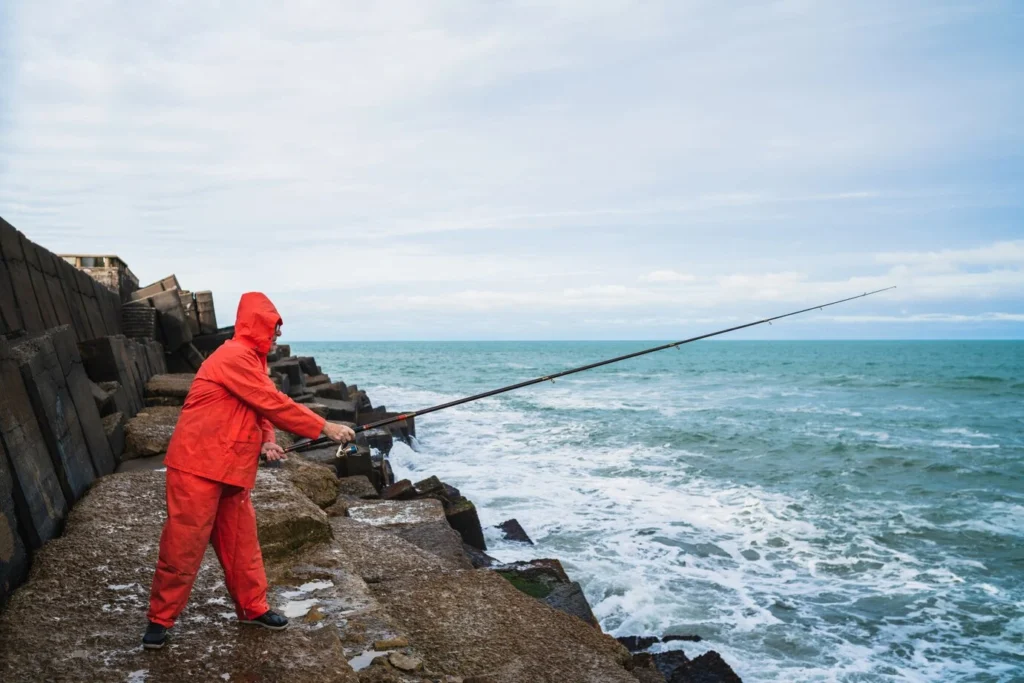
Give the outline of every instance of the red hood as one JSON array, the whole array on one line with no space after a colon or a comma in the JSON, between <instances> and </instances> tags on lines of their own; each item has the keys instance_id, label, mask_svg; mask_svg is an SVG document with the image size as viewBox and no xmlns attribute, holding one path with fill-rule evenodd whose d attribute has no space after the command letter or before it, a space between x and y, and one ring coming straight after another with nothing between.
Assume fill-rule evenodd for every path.
<instances>
[{"instance_id":1,"label":"red hood","mask_svg":"<svg viewBox=\"0 0 1024 683\"><path fill-rule=\"evenodd\" d=\"M242 295L236 315L234 339L245 343L254 348L262 355L268 354L272 345L273 333L277 325L282 323L281 317L274 305L267 296L259 292L250 292Z\"/></svg>"}]
</instances>

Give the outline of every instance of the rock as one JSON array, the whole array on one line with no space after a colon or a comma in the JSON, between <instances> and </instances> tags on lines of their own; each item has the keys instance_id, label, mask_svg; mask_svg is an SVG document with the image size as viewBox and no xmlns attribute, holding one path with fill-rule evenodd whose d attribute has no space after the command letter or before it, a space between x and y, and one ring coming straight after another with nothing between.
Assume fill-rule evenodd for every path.
<instances>
[{"instance_id":1,"label":"rock","mask_svg":"<svg viewBox=\"0 0 1024 683\"><path fill-rule=\"evenodd\" d=\"M501 564L498 560L490 556L486 553L467 544L463 543L463 554L467 557L474 569L485 568L489 568L497 566Z\"/></svg>"},{"instance_id":2,"label":"rock","mask_svg":"<svg viewBox=\"0 0 1024 683\"><path fill-rule=\"evenodd\" d=\"M461 536L464 542L480 550L487 549L479 519L474 503L464 498L454 503L445 511L449 523Z\"/></svg>"},{"instance_id":3,"label":"rock","mask_svg":"<svg viewBox=\"0 0 1024 683\"><path fill-rule=\"evenodd\" d=\"M676 641L700 642L703 640L701 636L697 635L667 635L662 638L662 642L666 643Z\"/></svg>"},{"instance_id":4,"label":"rock","mask_svg":"<svg viewBox=\"0 0 1024 683\"><path fill-rule=\"evenodd\" d=\"M132 414L130 404L126 392L119 382L113 381L107 382L100 382L95 385L102 393L102 397L103 408L100 409L101 416L105 416L115 412L120 412L125 415L126 419Z\"/></svg>"},{"instance_id":5,"label":"rock","mask_svg":"<svg viewBox=\"0 0 1024 683\"><path fill-rule=\"evenodd\" d=\"M370 452L363 450L354 454L348 454L336 459L336 466L339 477L348 477L361 475L369 477L373 476L374 467Z\"/></svg>"},{"instance_id":6,"label":"rock","mask_svg":"<svg viewBox=\"0 0 1024 683\"><path fill-rule=\"evenodd\" d=\"M331 384L329 376L322 374L317 374L319 375L307 376L306 381L307 388L313 389L314 387Z\"/></svg>"},{"instance_id":7,"label":"rock","mask_svg":"<svg viewBox=\"0 0 1024 683\"><path fill-rule=\"evenodd\" d=\"M124 413L130 417L135 414L143 407L142 390L143 383L126 347L127 339L121 336L107 336L79 342L79 348L86 371L90 379L96 382L118 382L125 392L128 406Z\"/></svg>"},{"instance_id":8,"label":"rock","mask_svg":"<svg viewBox=\"0 0 1024 683\"><path fill-rule=\"evenodd\" d=\"M660 642L658 637L650 636L625 636L616 638L621 643L632 653L642 652L647 650L652 645Z\"/></svg>"},{"instance_id":9,"label":"rock","mask_svg":"<svg viewBox=\"0 0 1024 683\"><path fill-rule=\"evenodd\" d=\"M644 652L633 654L632 668L631 672L639 683L667 683L666 677L659 671L654 662L653 656L649 653Z\"/></svg>"},{"instance_id":10,"label":"rock","mask_svg":"<svg viewBox=\"0 0 1024 683\"><path fill-rule=\"evenodd\" d=\"M593 613L580 584L576 581L568 584L561 584L554 586L549 594L542 600L547 604L560 611L577 617L594 627L600 629L600 624Z\"/></svg>"},{"instance_id":11,"label":"rock","mask_svg":"<svg viewBox=\"0 0 1024 683\"><path fill-rule=\"evenodd\" d=\"M294 357L292 360L296 361L304 375L311 376L318 376L322 374L321 368L317 364L313 357Z\"/></svg>"},{"instance_id":12,"label":"rock","mask_svg":"<svg viewBox=\"0 0 1024 683\"><path fill-rule=\"evenodd\" d=\"M676 669L671 676L667 677L668 683L742 683L741 679L721 657L716 651L708 651Z\"/></svg>"},{"instance_id":13,"label":"rock","mask_svg":"<svg viewBox=\"0 0 1024 683\"><path fill-rule=\"evenodd\" d=\"M407 500L416 498L417 494L410 480L404 479L384 488L381 492L381 498L387 500Z\"/></svg>"},{"instance_id":14,"label":"rock","mask_svg":"<svg viewBox=\"0 0 1024 683\"><path fill-rule=\"evenodd\" d=\"M362 523L385 528L392 528L401 526L416 525L444 520L444 512L442 507L437 501L429 500L395 501L367 501L352 502L349 507L349 516L353 519Z\"/></svg>"},{"instance_id":15,"label":"rock","mask_svg":"<svg viewBox=\"0 0 1024 683\"><path fill-rule=\"evenodd\" d=\"M357 421L357 409L356 404L352 401L345 401L318 396L316 402L327 407L328 413L327 420L354 423Z\"/></svg>"},{"instance_id":16,"label":"rock","mask_svg":"<svg viewBox=\"0 0 1024 683\"><path fill-rule=\"evenodd\" d=\"M388 639L375 641L373 644L373 649L379 651L391 650L405 648L409 646L409 643L407 639L402 637Z\"/></svg>"},{"instance_id":17,"label":"rock","mask_svg":"<svg viewBox=\"0 0 1024 683\"><path fill-rule=\"evenodd\" d=\"M228 340L234 337L234 326L226 328L220 329L207 334L202 334L193 337L192 343L197 350L202 354L207 357L216 350Z\"/></svg>"},{"instance_id":18,"label":"rock","mask_svg":"<svg viewBox=\"0 0 1024 683\"><path fill-rule=\"evenodd\" d=\"M423 664L422 659L398 652L392 652L388 658L389 663L396 668L402 671L411 672L416 671L422 668Z\"/></svg>"},{"instance_id":19,"label":"rock","mask_svg":"<svg viewBox=\"0 0 1024 683\"><path fill-rule=\"evenodd\" d=\"M167 449L181 411L181 407L150 407L141 412L133 418L127 421L125 428L125 452L123 458L127 459L135 457L147 457L165 453Z\"/></svg>"},{"instance_id":20,"label":"rock","mask_svg":"<svg viewBox=\"0 0 1024 683\"><path fill-rule=\"evenodd\" d=\"M160 405L183 405L195 377L194 373L182 373L178 374L161 374L152 376L145 384L145 400L147 406Z\"/></svg>"},{"instance_id":21,"label":"rock","mask_svg":"<svg viewBox=\"0 0 1024 683\"><path fill-rule=\"evenodd\" d=\"M525 543L531 545L535 545L529 537L518 521L513 518L502 523L495 527L503 531L506 540Z\"/></svg>"},{"instance_id":22,"label":"rock","mask_svg":"<svg viewBox=\"0 0 1024 683\"><path fill-rule=\"evenodd\" d=\"M125 431L126 421L124 415L118 411L102 418L104 432L113 456L119 464L125 451Z\"/></svg>"},{"instance_id":23,"label":"rock","mask_svg":"<svg viewBox=\"0 0 1024 683\"><path fill-rule=\"evenodd\" d=\"M671 681L676 671L684 667L689 663L689 659L682 650L670 650L653 654L654 663L657 669L664 677L667 681Z\"/></svg>"},{"instance_id":24,"label":"rock","mask_svg":"<svg viewBox=\"0 0 1024 683\"><path fill-rule=\"evenodd\" d=\"M49 453L23 382L18 362L6 340L0 337L0 413L0 436L6 449L15 498L15 508L26 542L31 550L37 549L60 532L68 507Z\"/></svg>"},{"instance_id":25,"label":"rock","mask_svg":"<svg viewBox=\"0 0 1024 683\"><path fill-rule=\"evenodd\" d=\"M313 402L305 403L306 407L321 417L326 419L329 413L329 409L321 403Z\"/></svg>"},{"instance_id":26,"label":"rock","mask_svg":"<svg viewBox=\"0 0 1024 683\"><path fill-rule=\"evenodd\" d=\"M333 468L319 463L310 463L296 456L292 456L284 464L284 471L286 476L302 493L319 507L323 509L333 505L337 498L339 490L337 477Z\"/></svg>"},{"instance_id":27,"label":"rock","mask_svg":"<svg viewBox=\"0 0 1024 683\"><path fill-rule=\"evenodd\" d=\"M347 387L344 382L339 382L317 385L313 387L314 394L318 397L339 400L348 400L348 394Z\"/></svg>"},{"instance_id":28,"label":"rock","mask_svg":"<svg viewBox=\"0 0 1024 683\"><path fill-rule=\"evenodd\" d=\"M271 558L290 553L308 544L327 541L331 538L331 528L327 515L292 484L265 470L257 472L257 484L252 493L253 504L261 510L257 518L259 538L264 557Z\"/></svg>"},{"instance_id":29,"label":"rock","mask_svg":"<svg viewBox=\"0 0 1024 683\"><path fill-rule=\"evenodd\" d=\"M338 488L339 494L344 494L363 499L378 499L380 495L365 475L357 475L345 477L338 479Z\"/></svg>"},{"instance_id":30,"label":"rock","mask_svg":"<svg viewBox=\"0 0 1024 683\"><path fill-rule=\"evenodd\" d=\"M397 527L393 528L393 533L419 548L443 560L446 565L454 569L473 569L474 565L463 550L464 545L459 535L445 520L441 520Z\"/></svg>"},{"instance_id":31,"label":"rock","mask_svg":"<svg viewBox=\"0 0 1024 683\"><path fill-rule=\"evenodd\" d=\"M538 559L527 562L519 562L503 566L496 572L504 577L518 589L558 610L579 618L592 626L600 628L579 583L571 581L558 559Z\"/></svg>"},{"instance_id":32,"label":"rock","mask_svg":"<svg viewBox=\"0 0 1024 683\"><path fill-rule=\"evenodd\" d=\"M385 428L378 428L364 431L358 435L357 439L361 438L370 448L378 451L385 457L389 454L393 446L393 437L391 432ZM364 416L360 414L360 421L365 422Z\"/></svg>"},{"instance_id":33,"label":"rock","mask_svg":"<svg viewBox=\"0 0 1024 683\"><path fill-rule=\"evenodd\" d=\"M457 675L468 679L486 674L494 683L523 683L529 681L558 681L562 683L637 683L624 666L632 662L628 651L609 636L522 594L493 572L458 571L408 576L371 585L373 592L388 610L400 631L407 634L427 668L438 675Z\"/></svg>"},{"instance_id":34,"label":"rock","mask_svg":"<svg viewBox=\"0 0 1024 683\"><path fill-rule=\"evenodd\" d=\"M446 572L451 569L442 559L411 544L385 528L363 523L347 517L332 517L330 521L334 537L334 546L343 549L345 560L356 574L366 582L372 584L397 580L405 576L418 577Z\"/></svg>"}]
</instances>

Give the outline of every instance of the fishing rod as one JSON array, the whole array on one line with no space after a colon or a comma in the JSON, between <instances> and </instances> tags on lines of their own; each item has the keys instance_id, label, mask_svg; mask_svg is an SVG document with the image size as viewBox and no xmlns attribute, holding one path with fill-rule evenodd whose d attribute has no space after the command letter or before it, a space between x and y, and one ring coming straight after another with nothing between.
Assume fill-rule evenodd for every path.
<instances>
[{"instance_id":1,"label":"fishing rod","mask_svg":"<svg viewBox=\"0 0 1024 683\"><path fill-rule=\"evenodd\" d=\"M751 322L639 351L532 379L415 411L404 413L355 427L354 432L359 433L403 421L407 419L443 410L485 398L497 395L577 373L683 345L756 326L815 310L821 310L825 308L869 296L896 288L892 286L854 296ZM296 444L284 449L286 453L333 443L327 436Z\"/></svg>"}]
</instances>

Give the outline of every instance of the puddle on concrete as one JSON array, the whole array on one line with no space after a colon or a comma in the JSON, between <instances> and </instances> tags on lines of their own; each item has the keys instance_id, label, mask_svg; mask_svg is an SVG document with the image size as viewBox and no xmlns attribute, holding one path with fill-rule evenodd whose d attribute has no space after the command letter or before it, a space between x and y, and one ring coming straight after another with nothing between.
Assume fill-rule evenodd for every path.
<instances>
[{"instance_id":1,"label":"puddle on concrete","mask_svg":"<svg viewBox=\"0 0 1024 683\"><path fill-rule=\"evenodd\" d=\"M391 651L378 651L371 649L365 651L349 660L349 664L354 671L359 671L369 667L373 660L377 657L390 654Z\"/></svg>"},{"instance_id":2,"label":"puddle on concrete","mask_svg":"<svg viewBox=\"0 0 1024 683\"><path fill-rule=\"evenodd\" d=\"M286 604L283 611L285 617L292 618L296 618L305 616L313 606L317 604L319 600L315 598L309 598L311 599L290 601Z\"/></svg>"},{"instance_id":3,"label":"puddle on concrete","mask_svg":"<svg viewBox=\"0 0 1024 683\"><path fill-rule=\"evenodd\" d=\"M306 583L301 585L298 590L303 592L307 592L335 587L332 581L326 580L319 581L315 581Z\"/></svg>"}]
</instances>

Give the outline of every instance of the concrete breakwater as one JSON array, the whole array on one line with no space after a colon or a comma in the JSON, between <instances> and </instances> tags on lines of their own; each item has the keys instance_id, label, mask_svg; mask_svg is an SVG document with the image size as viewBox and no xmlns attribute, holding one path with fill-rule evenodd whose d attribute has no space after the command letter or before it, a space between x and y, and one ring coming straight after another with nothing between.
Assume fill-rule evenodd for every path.
<instances>
[{"instance_id":1,"label":"concrete breakwater","mask_svg":"<svg viewBox=\"0 0 1024 683\"><path fill-rule=\"evenodd\" d=\"M293 628L279 635L238 628L213 552L208 551L190 605L173 631L172 645L160 653L144 653L138 645L164 512L162 458L196 368L233 330L199 322L196 296L183 291L173 276L130 293L82 283L90 277L1 222L3 267L0 271L0 636L0 677L4 680L160 681L195 680L407 681L734 681L737 677L713 652L689 661L682 652L647 654L653 640L623 639L628 648L600 631L580 588L554 559L504 566L488 556L475 506L463 493L435 477L397 481L387 458L395 438L414 444L416 425L410 420L360 435L356 453L339 458L330 446L295 456L281 467L262 467L253 496L272 591L271 604L293 618ZM311 357L293 357L284 344L271 351L270 374L281 390L333 421L363 424L392 414L356 386L331 380ZM279 431L278 442L289 446L295 437ZM44 260L52 265L54 279L48 280ZM507 531L526 535L512 522ZM52 315L42 316L44 298Z\"/></svg>"}]
</instances>

